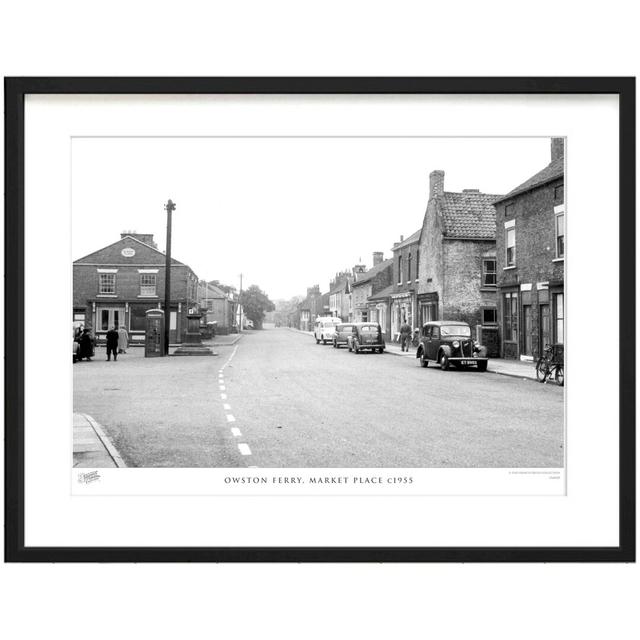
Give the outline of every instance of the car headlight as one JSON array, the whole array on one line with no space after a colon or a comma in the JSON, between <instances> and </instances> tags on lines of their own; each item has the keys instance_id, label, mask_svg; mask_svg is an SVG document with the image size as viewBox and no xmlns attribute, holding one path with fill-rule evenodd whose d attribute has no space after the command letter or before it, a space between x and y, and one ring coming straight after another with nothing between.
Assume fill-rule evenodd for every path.
<instances>
[{"instance_id":1,"label":"car headlight","mask_svg":"<svg viewBox=\"0 0 640 640\"><path fill-rule=\"evenodd\" d=\"M454 342L453 340L452 346L457 349L460 345L459 341L455 340Z\"/></svg>"}]
</instances>

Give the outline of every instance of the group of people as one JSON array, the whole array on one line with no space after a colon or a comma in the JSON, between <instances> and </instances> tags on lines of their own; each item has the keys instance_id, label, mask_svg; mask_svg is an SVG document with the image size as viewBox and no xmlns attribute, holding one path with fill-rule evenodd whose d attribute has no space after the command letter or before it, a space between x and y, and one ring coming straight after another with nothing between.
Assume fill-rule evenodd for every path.
<instances>
[{"instance_id":1,"label":"group of people","mask_svg":"<svg viewBox=\"0 0 640 640\"><path fill-rule=\"evenodd\" d=\"M111 355L113 355L113 360L117 361L117 355L125 353L128 346L128 332L124 326L112 325L106 334L107 361L111 361ZM74 340L78 345L76 352L76 356L78 360L86 359L89 362L95 354L95 347L96 341L88 329L81 325L74 330Z\"/></svg>"},{"instance_id":2,"label":"group of people","mask_svg":"<svg viewBox=\"0 0 640 640\"><path fill-rule=\"evenodd\" d=\"M117 359L117 355L125 353L128 346L128 334L124 326L119 326L115 325L110 327L109 331L107 331L106 336L107 361L110 361L112 355L115 362Z\"/></svg>"}]
</instances>

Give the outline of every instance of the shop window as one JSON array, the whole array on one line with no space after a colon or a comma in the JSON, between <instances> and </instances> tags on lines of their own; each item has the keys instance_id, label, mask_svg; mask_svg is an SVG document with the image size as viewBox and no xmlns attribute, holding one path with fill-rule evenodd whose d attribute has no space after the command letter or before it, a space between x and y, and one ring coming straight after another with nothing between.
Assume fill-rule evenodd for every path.
<instances>
[{"instance_id":1,"label":"shop window","mask_svg":"<svg viewBox=\"0 0 640 640\"><path fill-rule=\"evenodd\" d=\"M564 203L564 185L559 185L554 188L554 200L556 204L560 204Z\"/></svg>"},{"instance_id":2,"label":"shop window","mask_svg":"<svg viewBox=\"0 0 640 640\"><path fill-rule=\"evenodd\" d=\"M129 331L146 331L146 311L156 307L153 305L143 305L131 304L129 308L130 312L129 315Z\"/></svg>"},{"instance_id":3,"label":"shop window","mask_svg":"<svg viewBox=\"0 0 640 640\"><path fill-rule=\"evenodd\" d=\"M518 293L505 293L503 297L503 328L504 340L508 341L517 342L518 338Z\"/></svg>"},{"instance_id":4,"label":"shop window","mask_svg":"<svg viewBox=\"0 0 640 640\"><path fill-rule=\"evenodd\" d=\"M555 342L557 343L564 344L564 293L558 293L553 295L554 304Z\"/></svg>"}]
</instances>

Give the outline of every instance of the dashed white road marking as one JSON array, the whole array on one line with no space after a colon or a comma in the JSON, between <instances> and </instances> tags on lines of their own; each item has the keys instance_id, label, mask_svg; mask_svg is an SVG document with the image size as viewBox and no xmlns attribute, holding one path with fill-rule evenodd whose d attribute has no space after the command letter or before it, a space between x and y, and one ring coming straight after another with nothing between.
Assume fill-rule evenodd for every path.
<instances>
[{"instance_id":1,"label":"dashed white road marking","mask_svg":"<svg viewBox=\"0 0 640 640\"><path fill-rule=\"evenodd\" d=\"M221 393L221 398L222 400L226 400L227 398L227 394L225 393Z\"/></svg>"},{"instance_id":2,"label":"dashed white road marking","mask_svg":"<svg viewBox=\"0 0 640 640\"><path fill-rule=\"evenodd\" d=\"M238 448L241 454L244 455L251 455L251 451L249 447L246 443L238 443Z\"/></svg>"},{"instance_id":3,"label":"dashed white road marking","mask_svg":"<svg viewBox=\"0 0 640 640\"><path fill-rule=\"evenodd\" d=\"M242 435L240 429L236 427L232 427L231 430L233 436L237 437L241 437Z\"/></svg>"},{"instance_id":4,"label":"dashed white road marking","mask_svg":"<svg viewBox=\"0 0 640 640\"><path fill-rule=\"evenodd\" d=\"M219 390L222 391L226 391L226 387L223 385L219 385Z\"/></svg>"},{"instance_id":5,"label":"dashed white road marking","mask_svg":"<svg viewBox=\"0 0 640 640\"><path fill-rule=\"evenodd\" d=\"M225 363L219 371L220 372L221 372L227 367L237 351L239 345L236 345L233 350L231 354Z\"/></svg>"},{"instance_id":6,"label":"dashed white road marking","mask_svg":"<svg viewBox=\"0 0 640 640\"><path fill-rule=\"evenodd\" d=\"M235 422L235 417L233 415L229 414L226 415L227 421L228 422Z\"/></svg>"},{"instance_id":7,"label":"dashed white road marking","mask_svg":"<svg viewBox=\"0 0 640 640\"><path fill-rule=\"evenodd\" d=\"M229 410L231 409L230 405L228 403L224 403L223 405L223 409L228 411Z\"/></svg>"}]
</instances>

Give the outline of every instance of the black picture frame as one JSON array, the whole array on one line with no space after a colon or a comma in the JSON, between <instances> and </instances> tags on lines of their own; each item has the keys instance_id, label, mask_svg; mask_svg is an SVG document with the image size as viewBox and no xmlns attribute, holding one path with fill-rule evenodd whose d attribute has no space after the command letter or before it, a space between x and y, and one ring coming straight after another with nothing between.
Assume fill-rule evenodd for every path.
<instances>
[{"instance_id":1,"label":"black picture frame","mask_svg":"<svg viewBox=\"0 0 640 640\"><path fill-rule=\"evenodd\" d=\"M26 77L5 79L5 457L5 561L12 562L635 562L635 138L635 77L464 77L448 78L426 77L244 77L240 78L142 77ZM25 547L24 379L25 301L24 281L25 237L24 220L25 96L30 94L397 94L616 94L619 99L619 134L620 252L619 275L620 299L620 351L619 426L619 545L610 547L200 547L168 548L154 547Z\"/></svg>"}]
</instances>

